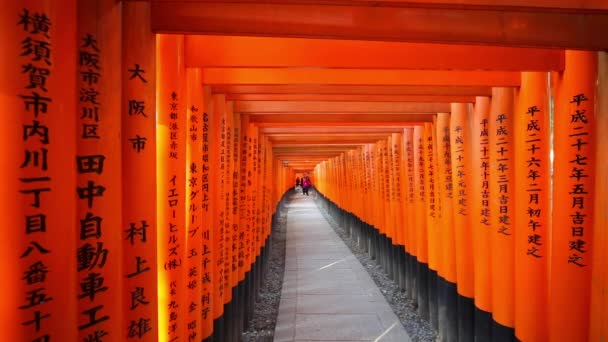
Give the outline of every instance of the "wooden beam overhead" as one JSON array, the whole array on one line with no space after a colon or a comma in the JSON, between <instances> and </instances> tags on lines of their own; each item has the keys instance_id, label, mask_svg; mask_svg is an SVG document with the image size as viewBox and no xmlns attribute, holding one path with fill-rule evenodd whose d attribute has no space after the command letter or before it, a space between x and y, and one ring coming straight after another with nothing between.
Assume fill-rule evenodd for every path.
<instances>
[{"instance_id":1,"label":"wooden beam overhead","mask_svg":"<svg viewBox=\"0 0 608 342\"><path fill-rule=\"evenodd\" d=\"M427 113L450 112L450 103L421 103L399 102L335 102L313 101L234 101L234 112L246 114L247 113Z\"/></svg>"},{"instance_id":2,"label":"wooden beam overhead","mask_svg":"<svg viewBox=\"0 0 608 342\"><path fill-rule=\"evenodd\" d=\"M268 136L276 134L324 134L347 133L388 133L386 134L403 132L403 127L387 126L379 126L381 125L363 127L357 126L347 126L337 125L335 126L295 126L287 127L283 126L275 127L260 127L259 132Z\"/></svg>"},{"instance_id":3,"label":"wooden beam overhead","mask_svg":"<svg viewBox=\"0 0 608 342\"><path fill-rule=\"evenodd\" d=\"M303 69L273 68L205 68L203 71L202 82L207 85L239 85L251 85L255 84L266 85L284 85L289 84L312 85L381 85L438 86L500 86L507 87L520 85L520 72L486 71L448 71L426 70L388 70L366 69Z\"/></svg>"},{"instance_id":4,"label":"wooden beam overhead","mask_svg":"<svg viewBox=\"0 0 608 342\"><path fill-rule=\"evenodd\" d=\"M584 13L588 11L608 10L608 3L604 0L349 0L350 4L370 6L400 6L410 7L415 6L419 7L448 8L470 8L468 9L478 8L512 9L516 8L530 10L528 11L539 10L562 11L566 10L577 13ZM231 2L229 1L207 0L121 0L124 1L144 1L176 3L185 2ZM265 0L265 3L304 3L313 4L320 2L317 0ZM344 5L346 1L340 0L324 0L323 3L328 4ZM238 0L242 3L256 3L260 0Z\"/></svg>"},{"instance_id":5,"label":"wooden beam overhead","mask_svg":"<svg viewBox=\"0 0 608 342\"><path fill-rule=\"evenodd\" d=\"M324 94L327 95L407 95L458 96L492 96L491 87L487 86L436 86L370 85L284 85L213 85L211 88L213 94L227 94L227 96L233 94L289 94L312 95Z\"/></svg>"},{"instance_id":6,"label":"wooden beam overhead","mask_svg":"<svg viewBox=\"0 0 608 342\"><path fill-rule=\"evenodd\" d=\"M152 5L152 29L159 33L205 34L216 35L261 36L343 39L352 40L402 41L459 44L474 44L508 46L601 50L608 49L608 15L606 11L560 11L492 6L490 0L483 6L449 5L421 6L421 4L402 3L379 6L377 2L364 2L349 6L344 6L344 1L332 3L281 3L171 2L154 1Z\"/></svg>"},{"instance_id":7,"label":"wooden beam overhead","mask_svg":"<svg viewBox=\"0 0 608 342\"><path fill-rule=\"evenodd\" d=\"M386 123L393 123L409 125L422 122L432 122L434 114L350 114L336 113L331 115L323 114L304 113L302 114L254 114L249 116L250 122L258 124L267 123L279 123L284 124L291 123L295 125L322 125L323 123L332 125L338 123L341 125L348 123L353 126L357 124L362 126Z\"/></svg>"},{"instance_id":8,"label":"wooden beam overhead","mask_svg":"<svg viewBox=\"0 0 608 342\"><path fill-rule=\"evenodd\" d=\"M521 48L490 46L364 41L290 38L215 36L189 35L185 39L185 62L188 67L304 67L379 69L471 70L538 71L563 70L565 58L564 50Z\"/></svg>"},{"instance_id":9,"label":"wooden beam overhead","mask_svg":"<svg viewBox=\"0 0 608 342\"><path fill-rule=\"evenodd\" d=\"M453 102L462 103L475 103L475 96L453 95L352 95L348 94L344 95L324 94L228 94L225 100L232 101L330 101L334 102L347 101L372 102L440 102L449 103Z\"/></svg>"}]
</instances>

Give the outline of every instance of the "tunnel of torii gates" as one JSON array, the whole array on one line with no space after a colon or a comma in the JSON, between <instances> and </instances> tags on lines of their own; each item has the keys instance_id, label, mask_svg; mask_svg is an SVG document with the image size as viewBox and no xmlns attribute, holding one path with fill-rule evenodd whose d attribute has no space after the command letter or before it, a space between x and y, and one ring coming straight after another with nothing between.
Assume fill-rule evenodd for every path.
<instances>
[{"instance_id":1,"label":"tunnel of torii gates","mask_svg":"<svg viewBox=\"0 0 608 342\"><path fill-rule=\"evenodd\" d=\"M220 1L4 0L0 12L0 152L2 183L0 256L1 330L2 341L236 341L259 288L278 203L293 189L295 176L310 173L319 202L353 232L386 250L390 265L398 265L402 288L416 302L420 314L436 326L443 341L608 341L608 232L607 228L608 160L608 53L608 3L604 1L476 0L224 2Z\"/></svg>"}]
</instances>

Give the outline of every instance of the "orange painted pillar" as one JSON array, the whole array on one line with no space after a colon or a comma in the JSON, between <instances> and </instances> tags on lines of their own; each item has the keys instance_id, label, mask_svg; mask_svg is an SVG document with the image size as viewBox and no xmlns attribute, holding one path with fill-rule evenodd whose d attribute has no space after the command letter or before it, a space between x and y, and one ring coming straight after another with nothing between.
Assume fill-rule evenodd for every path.
<instances>
[{"instance_id":1,"label":"orange painted pillar","mask_svg":"<svg viewBox=\"0 0 608 342\"><path fill-rule=\"evenodd\" d=\"M522 79L517 110L514 116L515 183L519 190L515 194L515 232L515 333L517 338L523 341L547 341L547 266L548 250L550 239L550 139L549 104L547 96L548 84L548 74L540 72L522 72Z\"/></svg>"},{"instance_id":2,"label":"orange painted pillar","mask_svg":"<svg viewBox=\"0 0 608 342\"><path fill-rule=\"evenodd\" d=\"M186 186L187 144L187 127L188 121L185 82L185 68L183 60L183 35L158 35L157 40L157 70L158 74L157 105L157 202L158 278L159 318L159 339L170 341L184 336L186 286L184 282L184 270L187 264L186 257L187 233L185 229L186 209L186 201L191 195Z\"/></svg>"},{"instance_id":3,"label":"orange painted pillar","mask_svg":"<svg viewBox=\"0 0 608 342\"><path fill-rule=\"evenodd\" d=\"M437 288L438 272L440 249L438 228L439 230L439 217L437 189L437 185L436 181L437 175L436 156L434 127L434 123L425 123L423 136L424 154L424 168L425 176L424 180L425 188L426 224L428 259L428 285L429 307L429 321L432 327L438 330L438 317Z\"/></svg>"},{"instance_id":4,"label":"orange painted pillar","mask_svg":"<svg viewBox=\"0 0 608 342\"><path fill-rule=\"evenodd\" d=\"M458 340L468 341L474 339L474 283L473 250L474 246L473 235L473 225L470 194L476 191L471 183L472 173L470 148L471 144L471 131L469 123L470 117L470 105L462 103L451 103L450 129L452 180L452 204L454 232L458 303Z\"/></svg>"},{"instance_id":5,"label":"orange painted pillar","mask_svg":"<svg viewBox=\"0 0 608 342\"><path fill-rule=\"evenodd\" d=\"M514 107L514 88L493 88L489 122L490 179L491 249L490 263L491 271L492 301L492 314L494 321L492 335L493 341L512 340L514 321L514 226L515 216L514 197L515 193L514 172L514 133L513 129Z\"/></svg>"},{"instance_id":6,"label":"orange painted pillar","mask_svg":"<svg viewBox=\"0 0 608 342\"><path fill-rule=\"evenodd\" d=\"M123 286L124 338L158 340L157 269L157 249L156 186L157 180L155 171L156 165L156 77L155 54L156 38L152 31L141 28L149 27L150 15L150 4L145 2L122 2L122 88L122 139L123 223Z\"/></svg>"},{"instance_id":7,"label":"orange painted pillar","mask_svg":"<svg viewBox=\"0 0 608 342\"><path fill-rule=\"evenodd\" d=\"M470 147L472 167L471 182L472 188L480 190L471 193L470 197L474 245L473 244L474 267L475 316L475 338L481 340L491 340L491 325L492 299L490 275L490 249L491 244L490 239L492 232L490 226L490 170L489 120L490 102L489 97L476 97L471 124L472 130Z\"/></svg>"},{"instance_id":8,"label":"orange painted pillar","mask_svg":"<svg viewBox=\"0 0 608 342\"><path fill-rule=\"evenodd\" d=\"M251 194L251 183L247 184L252 180L248 176L248 171L251 167L252 162L249 147L249 115L242 115L240 119L240 155L239 200L239 225L243 235L243 240L238 249L239 257L244 272L250 271L252 236L252 227L250 217L251 213L248 198ZM284 190L281 186L281 193L277 195L280 200ZM284 169L282 164L280 170Z\"/></svg>"},{"instance_id":9,"label":"orange painted pillar","mask_svg":"<svg viewBox=\"0 0 608 342\"><path fill-rule=\"evenodd\" d=\"M76 132L77 122L76 103L78 94L76 89L76 2L71 0L55 1L26 1L6 2L1 12L0 38L3 49L0 65L0 106L3 111L0 127L1 137L0 153L3 196L0 202L2 232L0 242L3 264L0 268L3 276L1 288L3 301L0 311L3 339L9 341L55 340L77 341L77 303L79 291L76 278L76 238L78 233L76 217ZM97 268L105 264L101 262L88 266Z\"/></svg>"},{"instance_id":10,"label":"orange painted pillar","mask_svg":"<svg viewBox=\"0 0 608 342\"><path fill-rule=\"evenodd\" d=\"M119 338L122 334L123 307L118 299L122 294L123 277L120 272L122 261L122 231L113 228L122 226L122 204L120 142L112 133L121 131L121 117L113 114L121 112L120 96L115 96L114 91L121 80L120 69L113 67L121 64L120 41L116 39L117 29L120 25L120 6L110 0L97 0L80 4L78 8L78 87L91 96L80 96L78 102L78 127L95 126L99 132L95 138L82 134L77 134L78 144L76 159L77 182L78 256L88 250L99 250L105 258L98 265L78 263L78 328L79 339L84 340L112 336Z\"/></svg>"},{"instance_id":11,"label":"orange painted pillar","mask_svg":"<svg viewBox=\"0 0 608 342\"><path fill-rule=\"evenodd\" d=\"M204 214L202 205L203 199L203 187L201 174L203 170L203 132L205 105L204 91L201 79L201 69L186 69L187 84L185 105L187 123L185 177L186 177L185 202L186 211L183 235L185 240L185 266L183 274L186 287L186 295L183 305L187 308L183 311L185 323L184 339L193 340L201 340L203 321L200 308L202 297L202 273L203 257L209 259L210 245L203 246Z\"/></svg>"},{"instance_id":12,"label":"orange painted pillar","mask_svg":"<svg viewBox=\"0 0 608 342\"><path fill-rule=\"evenodd\" d=\"M586 341L589 337L590 294L593 247L594 221L595 152L596 146L595 128L596 124L596 86L598 71L598 56L597 52L575 51L566 51L566 65L563 74L553 74L552 83L555 87L554 126L554 144L553 219L550 257L548 310L549 322L549 341L581 340Z\"/></svg>"},{"instance_id":13,"label":"orange painted pillar","mask_svg":"<svg viewBox=\"0 0 608 342\"><path fill-rule=\"evenodd\" d=\"M226 102L224 105L224 117L226 121L226 162L224 192L224 210L225 214L224 223L224 266L225 270L224 277L224 306L233 300L232 290L238 280L237 255L233 248L234 240L238 233L234 231L233 226L238 224L232 210L232 206L234 195L234 184L232 180L233 175L237 166L234 159L234 138L233 136L235 123L232 110L233 106L232 102ZM227 325L226 329L227 333L230 329Z\"/></svg>"},{"instance_id":14,"label":"orange painted pillar","mask_svg":"<svg viewBox=\"0 0 608 342\"><path fill-rule=\"evenodd\" d=\"M216 185L211 193L211 201L213 204L213 220L212 233L214 240L215 261L214 286L213 298L214 338L223 339L223 325L222 325L224 310L225 282L225 275L229 271L225 269L225 243L224 224L225 218L224 191L226 162L227 158L226 143L226 124L224 115L226 102L224 94L217 94L212 96L213 105L210 114L210 124L213 129L217 129L217 131L212 133L213 138L210 144L211 149L215 157L211 163L212 177L211 186Z\"/></svg>"},{"instance_id":15,"label":"orange painted pillar","mask_svg":"<svg viewBox=\"0 0 608 342\"><path fill-rule=\"evenodd\" d=\"M406 226L404 222L405 215L404 208L404 194L403 190L404 188L403 183L404 179L403 148L403 135L399 133L393 133L391 138L392 140L392 156L393 156L390 168L393 172L393 212L395 216L394 231L395 229L395 244L401 246L405 246L404 235L405 237Z\"/></svg>"},{"instance_id":16,"label":"orange painted pillar","mask_svg":"<svg viewBox=\"0 0 608 342\"><path fill-rule=\"evenodd\" d=\"M594 244L593 265L591 287L590 341L608 340L608 228L608 215L595 215L593 240ZM598 107L595 129L596 139L596 174L601 175L608 169L608 161L606 157L608 149L608 135L604 134L603 129L608 126L608 96L597 96ZM595 212L604 213L608 211L608 202L604 196L608 191L608 178L600 176L596 178L594 193L595 197ZM608 53L600 51L598 67L598 94L606 94L608 90Z\"/></svg>"},{"instance_id":17,"label":"orange painted pillar","mask_svg":"<svg viewBox=\"0 0 608 342\"><path fill-rule=\"evenodd\" d=\"M418 310L423 319L429 320L429 294L428 289L429 285L428 250L427 221L427 203L426 198L427 196L425 180L426 176L425 161L425 126L416 126L413 132L414 166L416 195L417 199L416 204L416 232L417 282L416 286L417 290L417 294Z\"/></svg>"},{"instance_id":18,"label":"orange painted pillar","mask_svg":"<svg viewBox=\"0 0 608 342\"><path fill-rule=\"evenodd\" d=\"M203 107L198 107L202 114L199 118L201 122L199 126L199 137L202 141L202 151L198 178L201 185L201 194L199 202L202 210L201 231L202 241L200 246L201 252L201 259L200 270L201 284L200 315L202 320L201 327L201 339L209 338L213 334L214 324L214 318L213 305L217 300L214 295L214 287L218 280L216 272L217 252L215 237L216 233L213 228L215 224L214 211L217 205L213 200L213 193L217 192L217 182L215 182L217 175L216 160L218 152L217 137L218 126L213 121L213 104L210 86L203 86Z\"/></svg>"},{"instance_id":19,"label":"orange painted pillar","mask_svg":"<svg viewBox=\"0 0 608 342\"><path fill-rule=\"evenodd\" d=\"M453 221L453 207L452 203L453 195L451 145L450 118L450 113L438 113L436 126L437 166L437 183L439 191L440 217L440 225L438 230L441 249L440 256L440 280L438 284L439 288L439 317L440 333L447 339L456 339L458 335L457 292L456 254L455 249L455 233Z\"/></svg>"},{"instance_id":20,"label":"orange painted pillar","mask_svg":"<svg viewBox=\"0 0 608 342\"><path fill-rule=\"evenodd\" d=\"M406 232L406 250L408 254L408 276L406 280L406 284L409 298L415 301L417 300L416 271L416 261L418 253L417 249L416 236L418 230L420 229L417 223L417 196L418 196L415 179L416 177L415 165L416 161L415 157L413 136L414 128L410 127L404 129L404 150L406 165L405 169L406 179L406 189L405 193L406 201L406 219L408 228Z\"/></svg>"},{"instance_id":21,"label":"orange painted pillar","mask_svg":"<svg viewBox=\"0 0 608 342\"><path fill-rule=\"evenodd\" d=\"M235 280L235 276L232 265L233 260L232 243L232 235L233 237L232 227L233 219L231 207L232 197L232 174L234 165L232 156L233 152L232 146L233 142L232 138L233 128L233 118L232 113L233 103L228 100L225 104L222 118L224 123L224 136L222 140L224 143L224 168L219 168L223 171L224 180L222 185L223 193L224 220L222 228L224 232L224 295L223 297L225 306L232 301L232 290ZM231 332L229 327L231 322L232 317L226 316L227 332ZM231 313L230 310L224 313Z\"/></svg>"}]
</instances>

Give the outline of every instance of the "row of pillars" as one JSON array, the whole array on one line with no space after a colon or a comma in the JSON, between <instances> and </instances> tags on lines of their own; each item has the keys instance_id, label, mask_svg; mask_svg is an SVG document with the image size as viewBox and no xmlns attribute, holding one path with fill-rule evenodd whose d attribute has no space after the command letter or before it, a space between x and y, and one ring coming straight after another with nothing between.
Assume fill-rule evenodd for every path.
<instances>
[{"instance_id":1,"label":"row of pillars","mask_svg":"<svg viewBox=\"0 0 608 342\"><path fill-rule=\"evenodd\" d=\"M213 94L201 83L201 70L184 67L183 36L157 35L150 32L150 3L109 0L26 0L7 2L0 13L0 44L3 49L0 64L0 159L3 196L0 200L0 252L1 334L5 341L200 341L205 340L236 341L252 308L260 284L275 207L284 189L277 189L272 179L287 178L283 166L272 158L272 146L245 117L237 114L223 94Z\"/></svg>"},{"instance_id":2,"label":"row of pillars","mask_svg":"<svg viewBox=\"0 0 608 342\"><path fill-rule=\"evenodd\" d=\"M433 122L408 128L387 138L319 164L314 171L314 183L325 206L385 268L417 304L418 312L436 328L442 341L605 341L608 337L608 247L606 158L607 146L604 129L608 127L608 54L567 50L565 71L558 73L522 72L520 88L493 88L492 97L477 97L474 104L451 104L451 113L438 113Z\"/></svg>"}]
</instances>

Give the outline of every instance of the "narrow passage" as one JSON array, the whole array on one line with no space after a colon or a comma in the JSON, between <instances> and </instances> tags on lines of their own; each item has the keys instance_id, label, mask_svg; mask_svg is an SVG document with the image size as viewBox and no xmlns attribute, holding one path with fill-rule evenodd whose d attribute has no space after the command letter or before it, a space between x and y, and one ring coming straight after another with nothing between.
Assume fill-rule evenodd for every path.
<instances>
[{"instance_id":1,"label":"narrow passage","mask_svg":"<svg viewBox=\"0 0 608 342\"><path fill-rule=\"evenodd\" d=\"M379 341L410 342L409 337L383 296L362 265L334 231L313 202L313 192L310 197L298 193L288 205L285 272L274 341Z\"/></svg>"}]
</instances>

